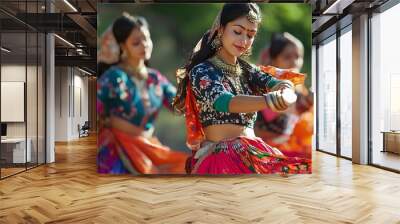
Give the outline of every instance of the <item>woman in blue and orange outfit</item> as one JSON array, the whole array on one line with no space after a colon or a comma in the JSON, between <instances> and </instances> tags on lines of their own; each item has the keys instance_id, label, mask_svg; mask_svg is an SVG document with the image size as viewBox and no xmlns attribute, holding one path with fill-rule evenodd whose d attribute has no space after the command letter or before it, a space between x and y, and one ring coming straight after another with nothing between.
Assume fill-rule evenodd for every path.
<instances>
[{"instance_id":1,"label":"woman in blue and orange outfit","mask_svg":"<svg viewBox=\"0 0 400 224\"><path fill-rule=\"evenodd\" d=\"M307 159L286 156L276 149L271 147L254 135L253 127L256 116L256 112L268 107L278 110L284 110L297 99L293 91L293 84L289 81L281 81L262 71L257 67L240 58L249 53L261 19L258 6L253 3L242 3L240 4L225 4L216 19L212 28L205 33L195 48L185 68L177 71L178 85L178 92L174 102L174 108L179 112L185 114L186 118L188 135L187 142L193 151L193 155L188 159L187 172L194 174L213 174L278 173L282 174L291 173L311 173L311 161Z\"/></svg>"},{"instance_id":2,"label":"woman in blue and orange outfit","mask_svg":"<svg viewBox=\"0 0 400 224\"><path fill-rule=\"evenodd\" d=\"M114 22L112 29L113 35L120 48L120 59L118 63L110 67L98 80L97 95L97 103L101 126L98 141L98 173L121 173L144 174L164 174L185 173L185 162L188 155L182 152L174 151L167 147L160 144L152 135L154 122L162 106L172 110L171 104L177 89L157 70L147 67L145 61L149 59L152 49L152 43L146 21L142 18L135 17L125 14Z\"/></svg>"}]
</instances>

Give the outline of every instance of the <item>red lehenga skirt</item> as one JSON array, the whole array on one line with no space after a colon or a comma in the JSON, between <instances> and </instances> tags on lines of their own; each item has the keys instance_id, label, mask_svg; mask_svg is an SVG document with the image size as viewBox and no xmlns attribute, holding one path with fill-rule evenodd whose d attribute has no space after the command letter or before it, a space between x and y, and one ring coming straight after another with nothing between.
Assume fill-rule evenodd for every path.
<instances>
[{"instance_id":1,"label":"red lehenga skirt","mask_svg":"<svg viewBox=\"0 0 400 224\"><path fill-rule=\"evenodd\" d=\"M98 140L98 150L97 159L98 171L99 173L120 174L126 173L137 174L185 174L185 165L188 154L181 152L172 150L168 147L164 146L155 138L150 139L140 136L133 136L114 128L102 128L99 133Z\"/></svg>"},{"instance_id":2,"label":"red lehenga skirt","mask_svg":"<svg viewBox=\"0 0 400 224\"><path fill-rule=\"evenodd\" d=\"M311 161L310 159L295 157L289 157L282 154L279 150L268 145L260 138L256 137L251 137L241 136L236 138L224 140L216 143L207 141L203 142L202 146L194 155L191 159L189 172L193 174L249 174L253 173L260 174L308 174L312 172Z\"/></svg>"}]
</instances>

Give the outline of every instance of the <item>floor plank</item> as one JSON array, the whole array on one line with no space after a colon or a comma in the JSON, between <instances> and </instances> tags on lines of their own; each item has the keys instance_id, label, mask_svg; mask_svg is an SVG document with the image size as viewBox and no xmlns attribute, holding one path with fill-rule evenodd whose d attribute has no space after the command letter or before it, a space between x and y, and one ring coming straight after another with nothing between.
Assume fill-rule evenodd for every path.
<instances>
[{"instance_id":1,"label":"floor plank","mask_svg":"<svg viewBox=\"0 0 400 224\"><path fill-rule=\"evenodd\" d=\"M264 175L213 177L158 176L154 177L112 176L97 174L95 162L96 150L96 138L92 136L73 142L56 145L56 163L42 166L0 181L0 223L386 223L400 223L400 175L369 166L356 165L347 160L341 159L319 152L313 154L313 174L284 177L273 175Z\"/></svg>"}]
</instances>

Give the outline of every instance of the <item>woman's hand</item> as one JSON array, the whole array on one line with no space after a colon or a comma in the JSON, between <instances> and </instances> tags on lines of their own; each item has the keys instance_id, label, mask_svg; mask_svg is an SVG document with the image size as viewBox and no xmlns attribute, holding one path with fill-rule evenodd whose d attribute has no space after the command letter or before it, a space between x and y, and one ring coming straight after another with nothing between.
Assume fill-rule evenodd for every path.
<instances>
[{"instance_id":1,"label":"woman's hand","mask_svg":"<svg viewBox=\"0 0 400 224\"><path fill-rule=\"evenodd\" d=\"M294 86L292 82L288 80L284 80L279 83L273 87L273 91L263 95L264 96L254 96L240 95L234 96L231 100L229 104L229 112L234 113L243 113L256 112L264 109L267 107L275 111L284 111L292 104L296 101L297 97L294 91Z\"/></svg>"},{"instance_id":2,"label":"woman's hand","mask_svg":"<svg viewBox=\"0 0 400 224\"><path fill-rule=\"evenodd\" d=\"M279 90L274 91L266 94L264 94L264 98L267 105L270 109L277 112L278 111L283 111L285 110L292 104L297 101L297 96L292 88L288 88L286 87Z\"/></svg>"}]
</instances>

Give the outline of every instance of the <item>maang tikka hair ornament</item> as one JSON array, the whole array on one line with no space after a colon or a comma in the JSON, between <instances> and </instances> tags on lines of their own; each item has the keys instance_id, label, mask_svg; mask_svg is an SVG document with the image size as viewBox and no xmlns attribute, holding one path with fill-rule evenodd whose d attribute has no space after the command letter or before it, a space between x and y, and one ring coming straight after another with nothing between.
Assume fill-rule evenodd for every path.
<instances>
[{"instance_id":1,"label":"maang tikka hair ornament","mask_svg":"<svg viewBox=\"0 0 400 224\"><path fill-rule=\"evenodd\" d=\"M221 10L215 19L213 24L210 30L209 31L208 39L206 41L211 44L211 47L217 51L222 47L221 36L217 34L214 38L212 38L218 31L221 26L221 15L222 11ZM247 19L252 23L260 23L261 21L261 16L257 13L255 9L250 9L250 10L246 16ZM200 39L197 44L193 50L193 53L198 51L199 50L200 50L202 39ZM251 55L251 50L247 51L244 56L248 56Z\"/></svg>"},{"instance_id":2,"label":"maang tikka hair ornament","mask_svg":"<svg viewBox=\"0 0 400 224\"><path fill-rule=\"evenodd\" d=\"M258 15L257 14L254 10L250 10L247 16L246 16L248 20L252 23L257 23L261 22L261 17Z\"/></svg>"}]
</instances>

